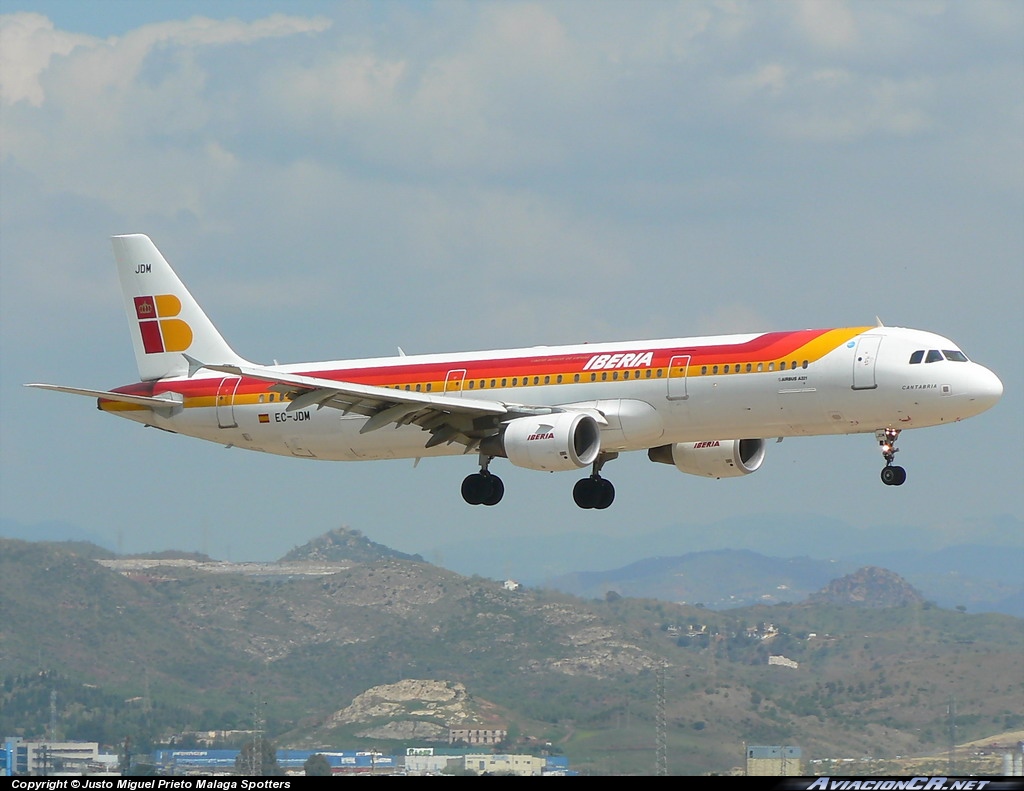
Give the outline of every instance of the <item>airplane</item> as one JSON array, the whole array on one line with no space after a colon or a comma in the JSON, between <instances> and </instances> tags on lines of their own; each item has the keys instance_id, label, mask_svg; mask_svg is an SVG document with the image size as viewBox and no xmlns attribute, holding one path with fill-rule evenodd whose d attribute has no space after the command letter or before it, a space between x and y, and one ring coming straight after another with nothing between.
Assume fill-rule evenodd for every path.
<instances>
[{"instance_id":1,"label":"airplane","mask_svg":"<svg viewBox=\"0 0 1024 791\"><path fill-rule=\"evenodd\" d=\"M239 448L307 459L358 461L476 454L480 469L464 478L460 493L467 504L494 506L504 497L504 483L489 467L498 457L525 469L554 472L591 469L573 488L574 502L583 509L607 509L616 497L612 483L601 475L604 465L624 452L645 451L650 460L696 476L725 478L745 476L761 468L770 438L873 433L883 455L882 483L900 487L907 479L906 469L893 463L902 430L957 422L990 409L1002 397L1002 383L992 371L972 361L949 339L929 332L881 325L479 351L394 357L264 366L242 358L229 346L148 236L134 234L111 237L140 380L108 391L35 383L26 386L97 398L99 410L160 429Z\"/></svg>"}]
</instances>

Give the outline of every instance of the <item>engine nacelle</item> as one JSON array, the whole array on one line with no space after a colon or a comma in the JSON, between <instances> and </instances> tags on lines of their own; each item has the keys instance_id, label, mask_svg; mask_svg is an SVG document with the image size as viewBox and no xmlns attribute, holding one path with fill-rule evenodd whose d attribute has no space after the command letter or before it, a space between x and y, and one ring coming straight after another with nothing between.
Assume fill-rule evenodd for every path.
<instances>
[{"instance_id":1,"label":"engine nacelle","mask_svg":"<svg viewBox=\"0 0 1024 791\"><path fill-rule=\"evenodd\" d=\"M480 448L481 452L507 457L510 462L517 466L535 470L550 471L562 471L582 468L592 464L599 454L601 445L600 428L596 420L590 415L578 412L562 412L542 416L517 418L508 422L502 435L483 441Z\"/></svg>"},{"instance_id":2,"label":"engine nacelle","mask_svg":"<svg viewBox=\"0 0 1024 791\"><path fill-rule=\"evenodd\" d=\"M766 450L765 439L744 439L742 440L724 440L678 443L651 448L647 453L651 461L673 465L682 472L695 475L714 478L739 477L756 471L762 464Z\"/></svg>"}]
</instances>

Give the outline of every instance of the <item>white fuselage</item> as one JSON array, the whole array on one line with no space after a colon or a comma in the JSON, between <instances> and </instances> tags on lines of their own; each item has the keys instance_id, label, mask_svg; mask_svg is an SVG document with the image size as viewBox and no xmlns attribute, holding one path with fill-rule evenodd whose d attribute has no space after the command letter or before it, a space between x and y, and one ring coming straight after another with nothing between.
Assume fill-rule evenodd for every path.
<instances>
[{"instance_id":1,"label":"white fuselage","mask_svg":"<svg viewBox=\"0 0 1024 791\"><path fill-rule=\"evenodd\" d=\"M928 332L890 327L838 329L793 351L790 359L777 359L779 350L740 352L764 336L741 335L373 359L279 366L279 372L350 381L364 380L399 389L500 402L589 410L602 416L601 451L609 452L642 450L670 443L873 432L886 428L906 429L955 422L983 411L996 403L1003 389L993 372L964 358L910 363L914 351L959 351L950 340ZM270 453L327 460L363 460L463 454L467 448L457 443L423 447L430 435L418 426L399 425L361 434L367 416L314 406L294 410L265 384L221 374L164 379L152 384L151 394L179 394L184 407L168 413L101 401L101 407L149 425L223 444Z\"/></svg>"}]
</instances>

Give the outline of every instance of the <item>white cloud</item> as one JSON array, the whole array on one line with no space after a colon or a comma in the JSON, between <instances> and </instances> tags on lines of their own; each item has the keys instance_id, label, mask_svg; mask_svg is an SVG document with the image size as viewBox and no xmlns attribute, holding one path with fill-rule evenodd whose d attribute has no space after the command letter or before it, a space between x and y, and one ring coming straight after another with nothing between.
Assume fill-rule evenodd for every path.
<instances>
[{"instance_id":1,"label":"white cloud","mask_svg":"<svg viewBox=\"0 0 1024 791\"><path fill-rule=\"evenodd\" d=\"M54 56L66 56L78 47L93 47L98 43L96 38L56 30L50 20L43 15L32 13L0 15L0 104L12 104L24 101L36 107L42 105L45 97L40 78Z\"/></svg>"},{"instance_id":2,"label":"white cloud","mask_svg":"<svg viewBox=\"0 0 1024 791\"><path fill-rule=\"evenodd\" d=\"M790 5L794 12L794 16L797 27L803 32L811 46L825 50L846 50L858 45L860 37L857 24L854 16L845 0L801 0Z\"/></svg>"}]
</instances>

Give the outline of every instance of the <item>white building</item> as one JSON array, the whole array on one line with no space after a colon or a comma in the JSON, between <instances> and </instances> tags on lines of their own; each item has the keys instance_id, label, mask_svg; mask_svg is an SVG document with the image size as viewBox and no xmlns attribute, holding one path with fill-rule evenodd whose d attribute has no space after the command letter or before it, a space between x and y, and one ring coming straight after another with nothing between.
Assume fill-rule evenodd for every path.
<instances>
[{"instance_id":1,"label":"white building","mask_svg":"<svg viewBox=\"0 0 1024 791\"><path fill-rule=\"evenodd\" d=\"M117 755L100 754L98 742L74 742L26 741L18 737L8 737L3 740L2 744L7 772L12 775L53 776L119 775Z\"/></svg>"}]
</instances>

